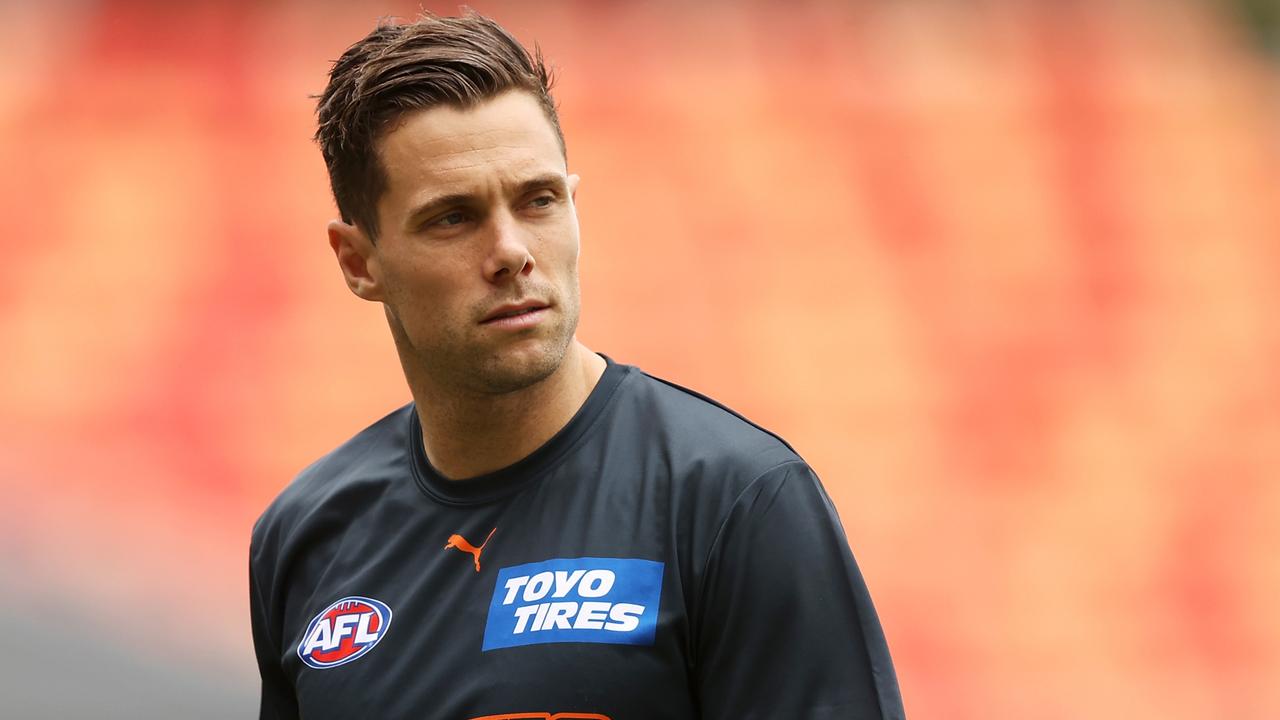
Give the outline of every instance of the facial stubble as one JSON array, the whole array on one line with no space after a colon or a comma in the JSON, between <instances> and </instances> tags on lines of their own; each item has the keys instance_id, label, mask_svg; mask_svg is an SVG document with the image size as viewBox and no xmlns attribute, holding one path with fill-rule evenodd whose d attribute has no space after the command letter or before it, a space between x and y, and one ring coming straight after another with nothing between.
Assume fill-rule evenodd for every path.
<instances>
[{"instance_id":1,"label":"facial stubble","mask_svg":"<svg viewBox=\"0 0 1280 720\"><path fill-rule=\"evenodd\" d=\"M516 392L535 385L551 376L563 363L576 330L580 313L580 295L576 275L571 281L568 293L557 299L551 288L526 288L524 296L542 297L554 300L548 320L552 323L533 349L515 349L514 345L527 343L529 338L500 339L496 345L484 342L479 336L480 326L471 327L472 335L455 326L445 326L429 346L413 342L395 307L389 303L384 305L388 322L407 380L411 386L421 386L423 380L428 387L447 388L449 392L477 396L501 395ZM543 325L529 332L541 333Z\"/></svg>"}]
</instances>

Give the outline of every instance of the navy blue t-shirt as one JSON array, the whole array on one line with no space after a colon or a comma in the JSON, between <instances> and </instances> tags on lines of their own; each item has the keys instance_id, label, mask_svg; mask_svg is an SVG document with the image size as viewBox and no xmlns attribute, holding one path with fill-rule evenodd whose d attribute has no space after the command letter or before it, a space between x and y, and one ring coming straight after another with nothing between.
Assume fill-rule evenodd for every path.
<instances>
[{"instance_id":1,"label":"navy blue t-shirt","mask_svg":"<svg viewBox=\"0 0 1280 720\"><path fill-rule=\"evenodd\" d=\"M452 482L433 470L425 455L416 409L410 404L382 419L301 473L267 509L253 530L250 563L252 629L262 681L261 717L493 720L694 720L901 718L905 715L886 641L832 503L812 470L785 442L708 399L611 360L594 390L570 422L543 446L514 465L478 478Z\"/></svg>"}]
</instances>

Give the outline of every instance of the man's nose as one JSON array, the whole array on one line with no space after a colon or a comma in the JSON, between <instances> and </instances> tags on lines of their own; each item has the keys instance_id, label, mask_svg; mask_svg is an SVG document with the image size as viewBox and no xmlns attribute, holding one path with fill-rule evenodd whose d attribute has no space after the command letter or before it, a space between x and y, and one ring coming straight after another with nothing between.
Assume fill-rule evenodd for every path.
<instances>
[{"instance_id":1,"label":"man's nose","mask_svg":"<svg viewBox=\"0 0 1280 720\"><path fill-rule=\"evenodd\" d=\"M485 263L484 272L487 279L494 283L532 272L535 263L529 248L530 237L528 229L523 227L510 213L495 213L491 219L491 248Z\"/></svg>"}]
</instances>

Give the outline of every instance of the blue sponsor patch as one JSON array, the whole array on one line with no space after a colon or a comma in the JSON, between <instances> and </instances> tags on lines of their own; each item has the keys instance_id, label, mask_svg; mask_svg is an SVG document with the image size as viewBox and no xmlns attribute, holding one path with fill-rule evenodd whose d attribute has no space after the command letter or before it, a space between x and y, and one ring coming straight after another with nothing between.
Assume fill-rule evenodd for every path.
<instances>
[{"instance_id":1,"label":"blue sponsor patch","mask_svg":"<svg viewBox=\"0 0 1280 720\"><path fill-rule=\"evenodd\" d=\"M655 637L664 565L660 562L638 559L602 558L559 558L499 569L484 634L483 650L547 643L580 642L639 645L652 645Z\"/></svg>"}]
</instances>

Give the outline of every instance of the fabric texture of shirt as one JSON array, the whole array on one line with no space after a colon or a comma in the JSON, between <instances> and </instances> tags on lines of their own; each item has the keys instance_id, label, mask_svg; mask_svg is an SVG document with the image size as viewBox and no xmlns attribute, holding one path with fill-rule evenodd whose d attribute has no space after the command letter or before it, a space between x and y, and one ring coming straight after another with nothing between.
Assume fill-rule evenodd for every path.
<instances>
[{"instance_id":1,"label":"fabric texture of shirt","mask_svg":"<svg viewBox=\"0 0 1280 720\"><path fill-rule=\"evenodd\" d=\"M251 627L262 681L261 718L358 718L470 720L693 720L903 718L902 702L884 635L833 505L813 471L784 441L707 398L610 360L596 387L569 423L539 449L509 467L468 481L448 481L429 465L414 405L396 410L305 470L271 504L253 528L250 555Z\"/></svg>"}]
</instances>

